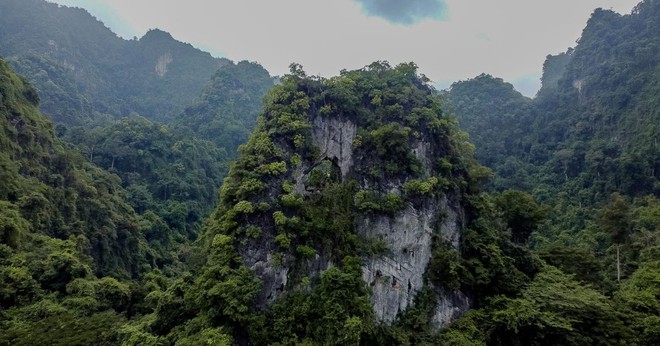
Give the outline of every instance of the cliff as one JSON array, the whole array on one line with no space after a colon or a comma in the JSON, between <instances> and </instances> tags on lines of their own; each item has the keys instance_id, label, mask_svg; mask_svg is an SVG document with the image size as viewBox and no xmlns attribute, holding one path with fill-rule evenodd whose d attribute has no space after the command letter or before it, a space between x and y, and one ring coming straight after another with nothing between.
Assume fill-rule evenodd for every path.
<instances>
[{"instance_id":1,"label":"cliff","mask_svg":"<svg viewBox=\"0 0 660 346\"><path fill-rule=\"evenodd\" d=\"M470 171L473 161L469 153L469 145L459 136L453 121L443 113L440 103L434 92L417 73L414 64L404 64L394 68L384 63L375 63L361 70L348 72L331 79L308 77L296 66L269 95L255 131L247 144L239 148L239 156L222 188L220 205L203 237L210 246L219 239L231 238L240 264L254 274L260 283L252 306L258 310L265 309L293 292L314 292L330 268L343 268L347 258L359 258L361 286L369 300L376 320L389 325L414 305L420 291L433 291L432 321L437 328L458 317L471 306L470 298L456 288L443 285L441 280L430 281L428 271L434 249L446 246L458 253L465 222L464 200L474 183Z\"/></svg>"}]
</instances>

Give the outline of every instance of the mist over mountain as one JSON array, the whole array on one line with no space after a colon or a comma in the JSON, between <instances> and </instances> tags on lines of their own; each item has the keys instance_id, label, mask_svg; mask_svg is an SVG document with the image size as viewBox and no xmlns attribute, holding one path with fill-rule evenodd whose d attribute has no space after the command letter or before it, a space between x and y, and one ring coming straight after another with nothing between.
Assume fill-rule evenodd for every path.
<instances>
[{"instance_id":1,"label":"mist over mountain","mask_svg":"<svg viewBox=\"0 0 660 346\"><path fill-rule=\"evenodd\" d=\"M301 65L292 62L289 74L274 78L259 63L216 58L156 28L133 40L122 39L85 11L36 0L0 0L0 203L0 345L652 345L660 343L660 234L660 41L660 1L643 0L627 15L596 8L575 47L546 58L539 93L533 98L525 97L504 80L484 73L438 92L414 62L393 65L383 60L331 77L310 76ZM407 25L427 17L420 9L444 10L444 2L416 2L396 18L394 2L362 2L365 12Z\"/></svg>"},{"instance_id":2,"label":"mist over mountain","mask_svg":"<svg viewBox=\"0 0 660 346\"><path fill-rule=\"evenodd\" d=\"M180 112L197 96L218 68L231 62L226 59L216 58L188 44L175 40L169 33L156 29L151 30L139 39L123 40L84 10L65 7L39 0L16 1L7 0L0 2L0 10L7 19L0 22L0 54L10 61L17 71L27 77L39 91L42 99L41 110L52 117L55 123L74 124L92 120L95 112L115 118L126 116L133 112L155 121L167 121Z\"/></svg>"}]
</instances>

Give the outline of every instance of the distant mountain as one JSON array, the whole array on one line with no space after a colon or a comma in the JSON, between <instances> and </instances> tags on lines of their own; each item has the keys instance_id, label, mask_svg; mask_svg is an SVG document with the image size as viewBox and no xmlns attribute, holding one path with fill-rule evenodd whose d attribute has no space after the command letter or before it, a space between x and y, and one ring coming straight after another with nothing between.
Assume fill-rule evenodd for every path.
<instances>
[{"instance_id":1,"label":"distant mountain","mask_svg":"<svg viewBox=\"0 0 660 346\"><path fill-rule=\"evenodd\" d=\"M274 85L274 80L262 66L256 63L246 61L242 61L236 64L229 64L220 68L205 86L198 98L180 114L174 117L172 121L173 125L182 128L189 128L193 133L202 138L214 142L219 148L224 148L232 159L236 157L236 151L238 146L246 142L255 125L263 104L263 98L268 90Z\"/></svg>"},{"instance_id":2,"label":"distant mountain","mask_svg":"<svg viewBox=\"0 0 660 346\"><path fill-rule=\"evenodd\" d=\"M458 118L461 126L470 136L470 140L476 147L475 156L480 162L493 169L501 176L514 177L521 174L522 169L520 162L514 162L511 158L523 155L524 151L520 145L526 134L521 119L531 111L532 100L517 92L512 85L490 75L483 74L473 79L454 83L448 96L452 110ZM529 188L523 180L509 179L506 187ZM502 177L497 177L493 183L497 185Z\"/></svg>"},{"instance_id":3,"label":"distant mountain","mask_svg":"<svg viewBox=\"0 0 660 346\"><path fill-rule=\"evenodd\" d=\"M6 62L0 58L0 165L1 169L0 178L0 243L9 245L13 249L23 251L36 247L43 247L39 256L45 256L53 249L48 249L50 239L71 242L73 253L67 254L84 260L86 265L96 274L123 277L137 276L155 262L163 260L147 245L139 219L133 210L123 199L124 192L121 188L117 177L90 164L78 153L65 147L55 136L51 122L37 111L38 98L37 93L29 84L13 73ZM65 280L74 273L61 273L61 277L53 276L51 280Z\"/></svg>"},{"instance_id":4,"label":"distant mountain","mask_svg":"<svg viewBox=\"0 0 660 346\"><path fill-rule=\"evenodd\" d=\"M214 57L174 38L169 33L156 29L150 30L141 39L123 40L84 10L66 7L40 0L0 0L0 55L6 56L16 69L35 85L41 100L40 108L58 125L57 135L86 154L88 160L120 176L122 185L128 192L128 201L140 213L148 211L156 213L180 234L194 239L196 227L212 208L216 199L216 191L226 174L228 160L235 157L238 146L246 141L255 124L266 91L275 83L266 70L257 63L244 61L235 64L227 59Z\"/></svg>"},{"instance_id":5,"label":"distant mountain","mask_svg":"<svg viewBox=\"0 0 660 346\"><path fill-rule=\"evenodd\" d=\"M55 123L79 124L90 119L95 112L116 117L127 116L133 111L151 120L166 121L183 110L199 93L218 68L231 63L227 59L214 57L188 44L177 41L168 33L158 30L151 30L138 40L123 40L83 9L65 7L39 0L0 0L0 53L22 74L35 85L42 99L41 110L52 117Z\"/></svg>"},{"instance_id":6,"label":"distant mountain","mask_svg":"<svg viewBox=\"0 0 660 346\"><path fill-rule=\"evenodd\" d=\"M548 56L544 66L542 87L535 99L530 100L515 92L507 83L489 76L481 76L471 80L455 83L447 96L463 126L477 145L477 155L501 177L497 182L498 188L517 187L536 191L538 196L547 198L563 190L576 197L578 192L582 203L604 202L611 193L616 191L633 196L648 194L660 194L660 80L660 1L647 0L642 2L628 15L621 15L608 10L597 9L588 22L576 47L556 56Z\"/></svg>"},{"instance_id":7,"label":"distant mountain","mask_svg":"<svg viewBox=\"0 0 660 346\"><path fill-rule=\"evenodd\" d=\"M629 15L621 15L609 10L596 9L589 20L576 47L554 56L548 56L543 67L542 87L534 99L525 98L503 80L486 75L453 84L445 98L476 146L476 156L493 169L495 177L490 187L498 192L496 201L511 209L503 214L511 225L522 226L520 215L535 215L527 210L529 200L541 201L547 218L531 235L529 246L540 261L548 264L525 289L512 298L490 300L492 305L470 315L450 326L444 333L456 344L472 344L462 339L474 337L487 345L528 345L609 344L654 345L660 342L658 328L660 261L660 107L660 0L645 0L638 4ZM569 321L585 319L567 329L552 321ZM526 199L510 188L523 189L533 194ZM573 280L590 286L584 288L560 277L567 274ZM590 308L574 306L590 301L595 304ZM566 317L545 319L557 313Z\"/></svg>"}]
</instances>

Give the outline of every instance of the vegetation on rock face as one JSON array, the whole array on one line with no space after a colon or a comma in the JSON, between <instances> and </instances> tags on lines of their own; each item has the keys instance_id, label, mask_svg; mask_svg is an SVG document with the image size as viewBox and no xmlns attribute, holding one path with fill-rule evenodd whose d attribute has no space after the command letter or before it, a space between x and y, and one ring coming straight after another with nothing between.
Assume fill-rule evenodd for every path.
<instances>
[{"instance_id":1,"label":"vegetation on rock face","mask_svg":"<svg viewBox=\"0 0 660 346\"><path fill-rule=\"evenodd\" d=\"M139 40L123 41L85 12L36 0L0 1L0 53L9 57L0 66L0 344L130 345L269 344L407 345L418 344L477 345L652 345L660 343L660 241L659 67L658 62L660 2L643 0L629 16L596 9L575 49L546 59L541 89L535 99L527 99L502 80L486 75L455 84L445 96L434 90L412 62L394 67L383 61L330 78L308 76L298 64L261 100L274 81L258 63L218 60L155 29ZM423 286L391 325L380 323L370 301L373 287L363 281L362 267L367 260L388 254L387 242L358 233L356 219L375 216L392 217L442 198L460 210L461 235L457 247L435 233ZM465 292L472 308L440 331L433 315L441 292ZM353 134L350 165L314 141L320 128L331 123ZM285 280L266 297L263 272L284 270ZM476 145L476 158L491 168L494 176L473 158L474 148L447 110L454 111ZM39 106L54 118L57 127L39 113ZM25 80L11 71L10 63L27 76ZM224 176L218 202L215 192Z\"/></svg>"},{"instance_id":2,"label":"vegetation on rock face","mask_svg":"<svg viewBox=\"0 0 660 346\"><path fill-rule=\"evenodd\" d=\"M292 73L282 78L282 83L271 90L256 129L246 144L240 147L239 155L222 187L220 204L202 232L200 244L204 250L194 279L177 288L179 312L173 322L167 311L156 311L156 317L143 331L155 331L171 340L180 340L180 326L199 323L205 328L185 331L186 335L199 335L209 328L221 328L240 340L249 339L259 344L322 343L342 344L428 341L435 337L430 316L434 293L420 294L419 303L400 324L392 327L381 326L373 315L368 290L361 278L360 262L366 257L378 256L387 250L383 241L365 238L356 232L354 221L360 212L392 214L398 212L405 203L416 203L425 195L441 195L450 191L473 196L465 206L470 212L470 232L463 238L460 254L454 248L444 251L455 259L455 268L463 275L453 280L445 276L440 253L431 268L429 285L463 290L480 296L517 292L537 270L521 258L530 254L510 240L489 197L478 193L478 181L485 172L470 156L471 146L465 142L452 119L444 115L438 98L423 76L418 76L414 63L391 67L385 62L378 62L357 71L344 71L340 76L327 79L306 76L299 65L292 65ZM317 118L346 120L357 125L356 139L353 143L354 167L343 174L333 159L323 157L312 136L312 121ZM291 268L284 294L265 310L259 309L260 280L247 266L245 256L256 256L259 251L268 251L271 265ZM443 154L429 171L422 168L423 163L412 153L412 145L422 138ZM320 256L341 264L316 276L304 269L307 262ZM403 185L400 194L381 195L376 187L394 181ZM511 212L528 215L534 223L538 215L522 207ZM516 227L522 234L534 225ZM373 173L376 167L385 167L381 172ZM437 176L424 176L433 171Z\"/></svg>"},{"instance_id":3,"label":"vegetation on rock face","mask_svg":"<svg viewBox=\"0 0 660 346\"><path fill-rule=\"evenodd\" d=\"M383 207L394 211L403 204L402 196L377 196L357 189L357 181L363 178L379 184L390 178L409 179L411 185L416 181L411 178L422 173L421 164L411 151L410 143L421 136L439 143L436 147L446 150L446 158L455 162L443 178L429 178L421 184L424 193L441 193L441 187L437 185L437 180L455 176L452 182L456 186L468 186L471 178L467 172L473 163L457 153L464 144L452 136L454 125L450 119L442 116L437 99L416 73L414 64L407 64L393 68L379 61L360 71L345 71L341 76L329 79L305 76L299 66L293 65L291 74L282 78L282 84L277 86L269 93L263 115L254 133L246 145L239 147L240 154L222 188L220 207L215 214L216 222L211 228L215 232L239 237L248 223L256 223L262 230L264 226L281 230L281 236L293 241L293 245L303 245L323 250L346 251L359 247L352 232L352 222L356 203L362 208L377 209ZM312 141L310 119L315 117L347 119L358 124L358 134L353 144L356 157L355 174L343 179L335 163L320 156L319 148ZM307 189L313 188L316 192L310 196L306 191L294 190L292 172L302 165L310 170L304 179ZM386 199L374 206L374 202L366 202L365 198ZM378 104L373 102L374 94L380 95ZM385 167L384 171L373 173L377 167ZM332 225L327 222L333 220L342 224ZM397 109L389 114L387 109Z\"/></svg>"}]
</instances>

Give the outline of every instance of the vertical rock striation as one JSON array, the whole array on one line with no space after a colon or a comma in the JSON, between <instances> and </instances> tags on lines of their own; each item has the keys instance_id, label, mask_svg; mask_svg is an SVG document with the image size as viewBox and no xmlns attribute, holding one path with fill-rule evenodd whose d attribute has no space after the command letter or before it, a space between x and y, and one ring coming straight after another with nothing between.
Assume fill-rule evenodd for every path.
<instances>
[{"instance_id":1,"label":"vertical rock striation","mask_svg":"<svg viewBox=\"0 0 660 346\"><path fill-rule=\"evenodd\" d=\"M429 200L420 207L416 207L409 203L404 210L393 216L379 215L367 215L357 220L357 231L367 237L377 237L384 240L388 248L387 253L381 257L364 259L363 280L371 286L374 312L381 321L390 324L395 321L397 315L411 306L416 295L425 286L424 275L431 258L434 235L438 235L445 240L457 246L460 235L459 213L449 206L447 198ZM452 299L441 292L440 300L444 302L443 306L435 315L445 316L450 314L445 310L457 308L463 310L461 306L454 306ZM447 322L447 317L439 317L438 320L441 325Z\"/></svg>"}]
</instances>

